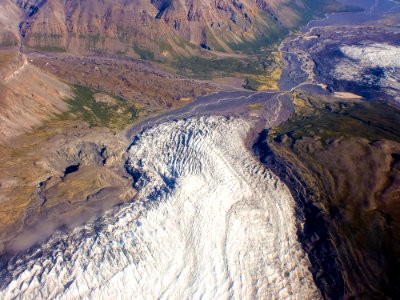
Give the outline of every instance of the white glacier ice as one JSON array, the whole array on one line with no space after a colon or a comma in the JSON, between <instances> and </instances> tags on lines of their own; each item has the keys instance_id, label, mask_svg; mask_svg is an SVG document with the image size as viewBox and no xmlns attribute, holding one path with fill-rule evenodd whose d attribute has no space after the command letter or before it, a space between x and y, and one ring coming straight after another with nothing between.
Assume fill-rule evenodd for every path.
<instances>
[{"instance_id":1,"label":"white glacier ice","mask_svg":"<svg viewBox=\"0 0 400 300\"><path fill-rule=\"evenodd\" d=\"M138 200L76 230L68 236L61 233L29 254L12 261L0 280L4 280L0 294L1 299L254 299L317 299L321 297L309 270L310 263L297 238L294 202L288 189L279 179L264 168L245 146L245 137L251 125L244 120L219 117L202 117L164 123L148 130L138 136L129 151L129 168L135 170L136 186L140 187Z\"/></svg>"},{"instance_id":2,"label":"white glacier ice","mask_svg":"<svg viewBox=\"0 0 400 300\"><path fill-rule=\"evenodd\" d=\"M362 66L367 67L372 67L393 68L400 67L400 47L393 46L388 44L376 43L366 45L344 45L340 47L341 52L348 57L358 61Z\"/></svg>"},{"instance_id":3,"label":"white glacier ice","mask_svg":"<svg viewBox=\"0 0 400 300\"><path fill-rule=\"evenodd\" d=\"M400 77L399 73L400 69L400 47L382 43L372 43L374 44L358 45L344 45L340 47L341 52L347 57L341 60L335 67L332 73L334 77L340 80L363 82L372 85L376 85L382 88L395 99L400 102L399 92L400 90ZM379 69L378 74L374 74L373 69Z\"/></svg>"}]
</instances>

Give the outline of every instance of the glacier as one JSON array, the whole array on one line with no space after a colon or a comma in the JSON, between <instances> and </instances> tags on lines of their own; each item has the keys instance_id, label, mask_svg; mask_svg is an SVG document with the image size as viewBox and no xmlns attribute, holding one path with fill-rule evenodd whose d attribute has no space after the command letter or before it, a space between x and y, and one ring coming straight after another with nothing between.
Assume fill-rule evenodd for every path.
<instances>
[{"instance_id":1,"label":"glacier","mask_svg":"<svg viewBox=\"0 0 400 300\"><path fill-rule=\"evenodd\" d=\"M148 129L136 136L128 151L129 157L126 166L133 176L139 198L126 205L117 207L100 218L94 219L70 233L57 232L47 241L25 253L13 257L0 272L0 299L317 299L321 296L310 271L310 263L298 239L295 212L295 202L284 183L260 163L244 143L252 124L248 121L238 118L212 116L167 122Z\"/></svg>"},{"instance_id":2,"label":"glacier","mask_svg":"<svg viewBox=\"0 0 400 300\"><path fill-rule=\"evenodd\" d=\"M341 52L348 57L354 60L359 62L362 66L367 67L397 68L400 67L400 47L394 46L388 44L378 43L371 43L373 44L361 45L344 45L340 47Z\"/></svg>"},{"instance_id":3,"label":"glacier","mask_svg":"<svg viewBox=\"0 0 400 300\"><path fill-rule=\"evenodd\" d=\"M400 47L382 43L371 43L373 44L357 45L341 45L340 50L344 56L336 66L332 72L332 76L339 80L352 81L362 83L365 85L375 86L379 87L394 98L400 104L399 90L400 92L400 77L399 73L400 67Z\"/></svg>"}]
</instances>

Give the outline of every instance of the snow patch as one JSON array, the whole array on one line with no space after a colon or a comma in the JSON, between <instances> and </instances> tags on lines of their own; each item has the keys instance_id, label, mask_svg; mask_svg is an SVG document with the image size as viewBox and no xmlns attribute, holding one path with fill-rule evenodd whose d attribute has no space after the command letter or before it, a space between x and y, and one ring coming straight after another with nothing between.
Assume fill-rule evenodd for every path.
<instances>
[{"instance_id":1,"label":"snow patch","mask_svg":"<svg viewBox=\"0 0 400 300\"><path fill-rule=\"evenodd\" d=\"M400 88L400 47L398 47L387 44L373 43L375 44L363 45L345 45L339 48L346 57L340 60L333 71L332 74L336 79L361 83L374 87L378 86L382 88L395 99L400 102L399 92Z\"/></svg>"},{"instance_id":2,"label":"snow patch","mask_svg":"<svg viewBox=\"0 0 400 300\"><path fill-rule=\"evenodd\" d=\"M400 67L400 47L397 47L387 44L374 43L369 45L364 46L352 45L351 46L345 45L340 48L341 52L348 57L355 60L359 61L363 67L371 67L369 68L380 67L387 68L391 67L393 68Z\"/></svg>"}]
</instances>

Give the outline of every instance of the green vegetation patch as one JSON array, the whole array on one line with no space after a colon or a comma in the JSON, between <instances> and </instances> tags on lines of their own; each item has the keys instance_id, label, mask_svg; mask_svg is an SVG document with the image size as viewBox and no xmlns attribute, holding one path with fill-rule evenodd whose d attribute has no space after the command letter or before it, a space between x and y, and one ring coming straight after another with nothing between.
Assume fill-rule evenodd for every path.
<instances>
[{"instance_id":1,"label":"green vegetation patch","mask_svg":"<svg viewBox=\"0 0 400 300\"><path fill-rule=\"evenodd\" d=\"M63 45L63 36L59 34L49 34L33 33L28 36L27 46L34 49L41 51L50 52L65 52L66 50L64 46Z\"/></svg>"},{"instance_id":2,"label":"green vegetation patch","mask_svg":"<svg viewBox=\"0 0 400 300\"><path fill-rule=\"evenodd\" d=\"M236 52L239 52L247 54L253 54L262 53L266 49L272 48L284 39L289 33L289 29L284 27L270 16L266 12L262 16L266 24L256 24L260 29L255 39L249 39L243 36L243 42L239 43L229 43L228 46Z\"/></svg>"},{"instance_id":3,"label":"green vegetation patch","mask_svg":"<svg viewBox=\"0 0 400 300\"><path fill-rule=\"evenodd\" d=\"M83 86L75 85L73 86L74 96L68 100L69 111L60 116L61 119L80 119L86 122L93 127L106 127L118 130L124 129L127 125L132 123L137 119L138 113L138 109L130 102L121 98L109 95L114 101L109 103L96 101L94 96L97 92L92 89Z\"/></svg>"},{"instance_id":4,"label":"green vegetation patch","mask_svg":"<svg viewBox=\"0 0 400 300\"><path fill-rule=\"evenodd\" d=\"M56 46L46 45L31 45L30 48L40 51L47 52L65 52L66 50L65 48Z\"/></svg>"},{"instance_id":5,"label":"green vegetation patch","mask_svg":"<svg viewBox=\"0 0 400 300\"><path fill-rule=\"evenodd\" d=\"M97 34L79 35L79 39L83 41L85 44L86 48L93 50L97 50L104 45L105 39L105 37L101 36L100 33L95 33ZM99 44L100 42L100 46Z\"/></svg>"},{"instance_id":6,"label":"green vegetation patch","mask_svg":"<svg viewBox=\"0 0 400 300\"><path fill-rule=\"evenodd\" d=\"M288 134L295 139L300 139L304 137L313 137L317 135L322 141L344 137L360 137L365 138L371 141L385 139L400 142L400 135L398 129L400 125L400 112L385 103L379 102L321 102L309 96L303 96L308 103L305 108L301 109L291 118L286 122L271 131L271 138L277 138L283 135Z\"/></svg>"},{"instance_id":7,"label":"green vegetation patch","mask_svg":"<svg viewBox=\"0 0 400 300\"><path fill-rule=\"evenodd\" d=\"M186 57L181 57L173 62L171 66L179 75L199 79L210 80L214 78L227 77L245 78L245 83L244 87L248 89L255 90L276 89L280 74L279 58L274 54L265 56L263 55L254 55L244 58L229 57L223 58L215 57L202 57L198 56Z\"/></svg>"},{"instance_id":8,"label":"green vegetation patch","mask_svg":"<svg viewBox=\"0 0 400 300\"><path fill-rule=\"evenodd\" d=\"M233 58L206 58L198 56L194 56L190 57L181 57L176 60L173 65L177 70L178 74L183 75L189 76L201 79L210 79L217 76L223 76L228 74L239 73L251 73L255 71L254 63L248 62L247 61Z\"/></svg>"},{"instance_id":9,"label":"green vegetation patch","mask_svg":"<svg viewBox=\"0 0 400 300\"><path fill-rule=\"evenodd\" d=\"M147 49L139 47L140 46L135 45L133 48L134 51L139 55L141 59L145 60L149 60L153 61L155 60L155 56L154 53Z\"/></svg>"},{"instance_id":10,"label":"green vegetation patch","mask_svg":"<svg viewBox=\"0 0 400 300\"><path fill-rule=\"evenodd\" d=\"M17 46L18 44L18 40L13 33L9 32L6 32L1 35L0 36L0 47L10 47Z\"/></svg>"},{"instance_id":11,"label":"green vegetation patch","mask_svg":"<svg viewBox=\"0 0 400 300\"><path fill-rule=\"evenodd\" d=\"M190 57L181 57L174 62L172 66L175 68L180 75L189 76L201 79L209 79L220 76L231 76L235 74L255 74L259 75L264 74L267 67L274 63L272 58L259 57L239 58L222 58L212 57L208 58L197 56Z\"/></svg>"}]
</instances>

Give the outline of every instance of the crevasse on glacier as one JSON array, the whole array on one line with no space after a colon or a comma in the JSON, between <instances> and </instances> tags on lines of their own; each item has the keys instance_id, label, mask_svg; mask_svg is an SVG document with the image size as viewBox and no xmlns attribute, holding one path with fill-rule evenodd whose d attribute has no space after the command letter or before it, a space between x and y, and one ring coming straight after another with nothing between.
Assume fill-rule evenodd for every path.
<instances>
[{"instance_id":1,"label":"crevasse on glacier","mask_svg":"<svg viewBox=\"0 0 400 300\"><path fill-rule=\"evenodd\" d=\"M17 298L28 299L54 298L59 299L222 299L308 299L320 298L320 294L313 281L309 268L309 262L297 239L294 211L294 202L286 186L260 164L245 147L244 138L251 125L240 119L231 119L220 117L204 117L165 123L146 131L138 136L129 151L128 167L135 172L136 186L139 190L139 200L116 210L68 235L59 233L49 241L27 254L11 260L6 271L1 272L3 283L0 298L9 299Z\"/></svg>"}]
</instances>

